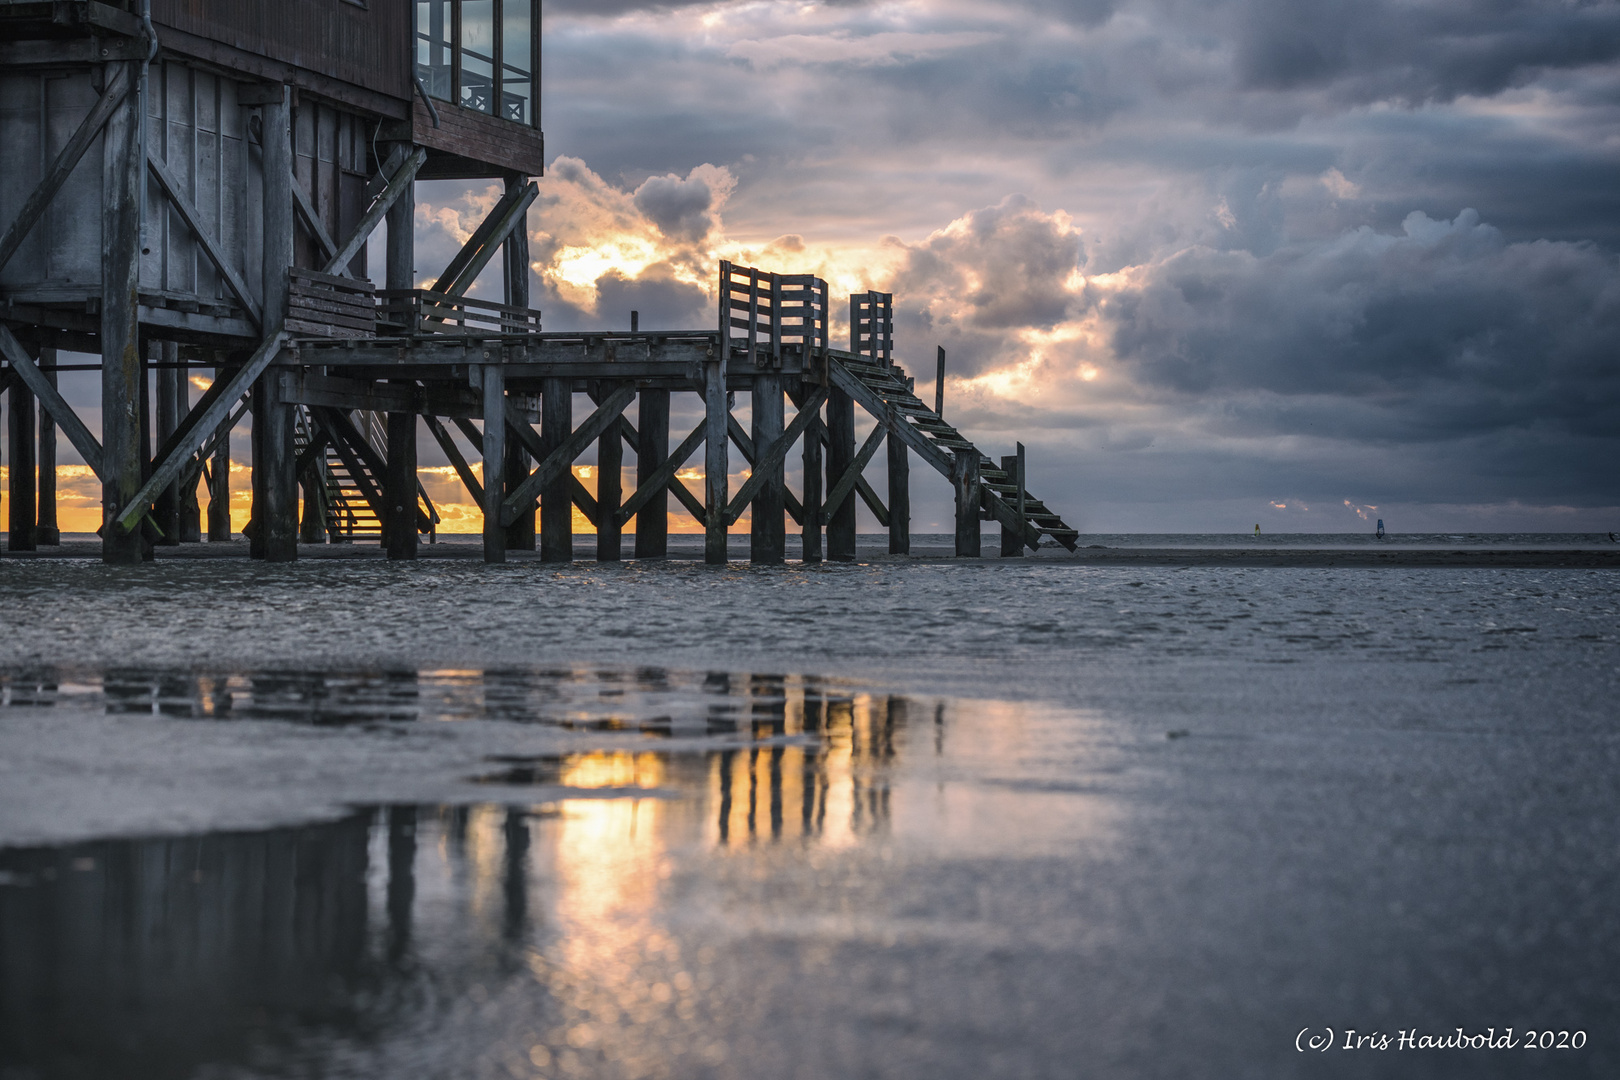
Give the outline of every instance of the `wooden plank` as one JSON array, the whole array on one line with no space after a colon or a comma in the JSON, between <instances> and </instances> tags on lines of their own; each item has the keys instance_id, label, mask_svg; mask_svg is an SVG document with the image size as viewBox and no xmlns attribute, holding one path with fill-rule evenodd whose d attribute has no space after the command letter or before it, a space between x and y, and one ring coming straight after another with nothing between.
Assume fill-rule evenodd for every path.
<instances>
[{"instance_id":1,"label":"wooden plank","mask_svg":"<svg viewBox=\"0 0 1620 1080\"><path fill-rule=\"evenodd\" d=\"M108 564L135 564L146 556L145 538L134 527L146 516L157 491L168 483L172 475L142 491L148 451L139 418L146 372L142 363L138 298L142 239L141 226L144 167L140 133L145 122L140 94L122 95L102 130L101 304L99 346L101 357L101 442L103 526L101 559ZM114 70L104 67L110 79L117 77ZM116 65L130 70L133 64Z\"/></svg>"},{"instance_id":2,"label":"wooden plank","mask_svg":"<svg viewBox=\"0 0 1620 1080\"><path fill-rule=\"evenodd\" d=\"M178 180L169 170L165 162L149 151L147 157L147 164L170 203L178 212L185 224L256 327L261 330L264 325L264 312L249 290L246 281L203 221L200 211L191 201Z\"/></svg>"},{"instance_id":3,"label":"wooden plank","mask_svg":"<svg viewBox=\"0 0 1620 1080\"><path fill-rule=\"evenodd\" d=\"M827 476L842 482L847 476L852 483L861 470L851 468L855 460L854 397L840 386L835 379L827 404L828 452L826 456ZM856 516L854 502L833 501L837 491L835 485L823 507L822 520L827 526L826 538L827 558L836 561L853 561L856 556ZM836 363L829 363L829 369L835 373L843 371Z\"/></svg>"},{"instance_id":4,"label":"wooden plank","mask_svg":"<svg viewBox=\"0 0 1620 1080\"><path fill-rule=\"evenodd\" d=\"M643 388L639 391L638 414L634 444L637 456L637 494L646 488L669 458L669 390ZM667 556L668 521L667 516L667 484L656 484L640 507L636 520L635 557L639 559L662 558ZM616 519L622 515L622 509L615 514Z\"/></svg>"},{"instance_id":5,"label":"wooden plank","mask_svg":"<svg viewBox=\"0 0 1620 1080\"><path fill-rule=\"evenodd\" d=\"M451 435L438 417L430 414L424 417L426 424L446 455L473 501L475 505L483 505L483 487Z\"/></svg>"},{"instance_id":6,"label":"wooden plank","mask_svg":"<svg viewBox=\"0 0 1620 1080\"><path fill-rule=\"evenodd\" d=\"M565 481L568 485L570 502L579 508L581 513L595 526L599 516L599 506L597 500L570 470Z\"/></svg>"},{"instance_id":7,"label":"wooden plank","mask_svg":"<svg viewBox=\"0 0 1620 1080\"><path fill-rule=\"evenodd\" d=\"M45 211L92 143L126 97L130 88L131 65L127 63L106 64L107 80L105 89L24 203L0 240L0 269L4 268L29 234L35 224L45 216Z\"/></svg>"},{"instance_id":8,"label":"wooden plank","mask_svg":"<svg viewBox=\"0 0 1620 1080\"><path fill-rule=\"evenodd\" d=\"M1002 523L1000 535L1000 554L1003 558L1020 556L1024 545L1021 527L1014 527L1007 523ZM1015 476L1018 465L1018 455L1007 455L1000 458L1002 470ZM1016 505L1021 505L1023 500L1019 499Z\"/></svg>"},{"instance_id":9,"label":"wooden plank","mask_svg":"<svg viewBox=\"0 0 1620 1080\"><path fill-rule=\"evenodd\" d=\"M485 563L503 563L506 558L506 526L510 523L503 521L503 494L506 451L505 439L508 426L504 421L507 404L504 388L504 375L500 366L491 364L481 368L483 403L485 420L481 437L483 454L483 548ZM466 422L458 420L458 426Z\"/></svg>"},{"instance_id":10,"label":"wooden plank","mask_svg":"<svg viewBox=\"0 0 1620 1080\"><path fill-rule=\"evenodd\" d=\"M955 496L955 554L959 557L981 557L981 538L980 515L983 493L980 483L980 454L975 450L957 452L954 458L951 477Z\"/></svg>"},{"instance_id":11,"label":"wooden plank","mask_svg":"<svg viewBox=\"0 0 1620 1080\"><path fill-rule=\"evenodd\" d=\"M0 322L0 352L10 364L13 372L22 379L98 478L102 477L102 447L44 372L40 370L9 328Z\"/></svg>"},{"instance_id":12,"label":"wooden plank","mask_svg":"<svg viewBox=\"0 0 1620 1080\"><path fill-rule=\"evenodd\" d=\"M36 493L37 451L35 398L27 384L19 379L12 381L8 391L9 405L7 420L8 464L8 551L36 551Z\"/></svg>"},{"instance_id":13,"label":"wooden plank","mask_svg":"<svg viewBox=\"0 0 1620 1080\"><path fill-rule=\"evenodd\" d=\"M886 420L891 432L886 444L887 450L889 553L897 555L909 555L910 542L909 451L903 439L893 434L894 427L906 422L899 415L892 415Z\"/></svg>"},{"instance_id":14,"label":"wooden plank","mask_svg":"<svg viewBox=\"0 0 1620 1080\"><path fill-rule=\"evenodd\" d=\"M588 418L541 461L535 470L503 503L501 514L503 519L517 514L523 507L531 505L545 487L566 473L571 473L571 465L588 444L601 435L623 411L636 394L632 385L622 385L611 393Z\"/></svg>"},{"instance_id":15,"label":"wooden plank","mask_svg":"<svg viewBox=\"0 0 1620 1080\"><path fill-rule=\"evenodd\" d=\"M829 381L863 406L873 417L882 417L887 409L881 397L864 385L835 358L829 358L828 371ZM947 478L951 475L951 459L945 454L924 434L909 424L902 424L895 430L923 460Z\"/></svg>"},{"instance_id":16,"label":"wooden plank","mask_svg":"<svg viewBox=\"0 0 1620 1080\"><path fill-rule=\"evenodd\" d=\"M721 348L704 364L705 442L705 563L712 565L723 565L727 562L728 454L728 430L729 408L726 380L726 371L729 349L725 347L732 263L722 261L720 279L728 285L722 291L722 309L720 314Z\"/></svg>"},{"instance_id":17,"label":"wooden plank","mask_svg":"<svg viewBox=\"0 0 1620 1080\"><path fill-rule=\"evenodd\" d=\"M806 563L819 563L822 558L821 514L823 485L822 450L826 427L818 416L819 408L811 409L807 406L808 399L802 386L791 392L801 413L808 412L812 415L802 439L802 458L803 496L802 511L798 518L801 529L801 558Z\"/></svg>"},{"instance_id":18,"label":"wooden plank","mask_svg":"<svg viewBox=\"0 0 1620 1080\"><path fill-rule=\"evenodd\" d=\"M597 461L598 477L596 497L597 510L593 517L597 530L597 561L618 562L622 557L622 527L618 522L617 514L622 498L622 465L624 445L619 429L622 415L606 429L597 441Z\"/></svg>"},{"instance_id":19,"label":"wooden plank","mask_svg":"<svg viewBox=\"0 0 1620 1080\"><path fill-rule=\"evenodd\" d=\"M385 413L387 449L384 473L384 506L383 527L387 557L391 560L415 560L419 539L418 518L419 513L416 438L417 417L413 409Z\"/></svg>"},{"instance_id":20,"label":"wooden plank","mask_svg":"<svg viewBox=\"0 0 1620 1080\"><path fill-rule=\"evenodd\" d=\"M517 192L508 192L498 201L432 287L432 291L457 298L470 287L512 230L526 221L526 212L538 194L538 185L531 181Z\"/></svg>"},{"instance_id":21,"label":"wooden plank","mask_svg":"<svg viewBox=\"0 0 1620 1080\"><path fill-rule=\"evenodd\" d=\"M703 522L706 511L702 502L685 485L678 477L672 477L666 485L669 492L675 495L677 499L696 521Z\"/></svg>"},{"instance_id":22,"label":"wooden plank","mask_svg":"<svg viewBox=\"0 0 1620 1080\"><path fill-rule=\"evenodd\" d=\"M881 528L887 528L889 524L889 513L876 491L863 476L857 476L855 484L855 491L873 514Z\"/></svg>"}]
</instances>

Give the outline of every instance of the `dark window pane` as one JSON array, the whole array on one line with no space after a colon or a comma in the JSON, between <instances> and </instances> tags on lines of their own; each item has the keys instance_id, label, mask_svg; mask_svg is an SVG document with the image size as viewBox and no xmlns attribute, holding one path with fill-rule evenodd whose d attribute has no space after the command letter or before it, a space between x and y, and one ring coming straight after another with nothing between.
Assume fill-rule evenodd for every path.
<instances>
[{"instance_id":1,"label":"dark window pane","mask_svg":"<svg viewBox=\"0 0 1620 1080\"><path fill-rule=\"evenodd\" d=\"M501 115L507 119L524 124L534 124L533 105L533 71L531 51L534 0L504 0L502 21L503 69L501 89Z\"/></svg>"},{"instance_id":2,"label":"dark window pane","mask_svg":"<svg viewBox=\"0 0 1620 1080\"><path fill-rule=\"evenodd\" d=\"M461 8L461 106L487 113L495 112L494 76L495 34L493 0L463 0Z\"/></svg>"},{"instance_id":3,"label":"dark window pane","mask_svg":"<svg viewBox=\"0 0 1620 1080\"><path fill-rule=\"evenodd\" d=\"M451 0L419 0L416 6L416 60L418 74L430 96L452 101L452 26Z\"/></svg>"}]
</instances>

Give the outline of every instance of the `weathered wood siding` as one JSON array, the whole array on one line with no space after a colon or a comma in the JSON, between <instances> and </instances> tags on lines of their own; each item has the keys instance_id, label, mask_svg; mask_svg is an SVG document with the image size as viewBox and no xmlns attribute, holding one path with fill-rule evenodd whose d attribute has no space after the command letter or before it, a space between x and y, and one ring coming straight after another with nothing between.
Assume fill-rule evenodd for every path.
<instances>
[{"instance_id":1,"label":"weathered wood siding","mask_svg":"<svg viewBox=\"0 0 1620 1080\"><path fill-rule=\"evenodd\" d=\"M404 100L412 95L411 6L401 0L371 0L366 7L336 0L153 0L152 13L160 34L165 26L310 70Z\"/></svg>"}]
</instances>

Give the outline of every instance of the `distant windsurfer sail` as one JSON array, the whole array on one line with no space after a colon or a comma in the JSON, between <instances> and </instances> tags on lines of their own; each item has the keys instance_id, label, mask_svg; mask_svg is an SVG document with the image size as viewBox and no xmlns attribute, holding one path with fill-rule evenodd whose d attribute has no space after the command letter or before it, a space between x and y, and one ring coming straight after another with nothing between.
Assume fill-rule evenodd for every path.
<instances>
[{"instance_id":1,"label":"distant windsurfer sail","mask_svg":"<svg viewBox=\"0 0 1620 1080\"><path fill-rule=\"evenodd\" d=\"M1259 539L1261 532L1260 525L1257 523L1254 527L1254 536Z\"/></svg>"},{"instance_id":2,"label":"distant windsurfer sail","mask_svg":"<svg viewBox=\"0 0 1620 1080\"><path fill-rule=\"evenodd\" d=\"M1376 538L1381 539L1385 537L1385 526L1382 519L1378 519L1376 529Z\"/></svg>"}]
</instances>

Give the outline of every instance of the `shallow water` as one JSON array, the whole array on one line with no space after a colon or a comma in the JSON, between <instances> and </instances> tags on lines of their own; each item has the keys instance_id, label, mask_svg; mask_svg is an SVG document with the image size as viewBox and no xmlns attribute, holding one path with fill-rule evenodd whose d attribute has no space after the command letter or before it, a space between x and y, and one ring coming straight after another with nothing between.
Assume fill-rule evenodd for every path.
<instances>
[{"instance_id":1,"label":"shallow water","mask_svg":"<svg viewBox=\"0 0 1620 1080\"><path fill-rule=\"evenodd\" d=\"M70 561L3 566L7 630L0 657L0 1076L389 1077L1610 1076L1616 1072L1620 753L1614 725L1620 580L1605 571L1088 568L1045 563L710 570L700 566L158 564L126 571ZM1471 1032L1509 1027L1585 1031L1582 1050L1295 1052L1299 1030Z\"/></svg>"}]
</instances>

